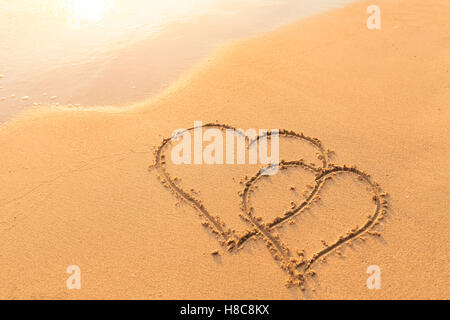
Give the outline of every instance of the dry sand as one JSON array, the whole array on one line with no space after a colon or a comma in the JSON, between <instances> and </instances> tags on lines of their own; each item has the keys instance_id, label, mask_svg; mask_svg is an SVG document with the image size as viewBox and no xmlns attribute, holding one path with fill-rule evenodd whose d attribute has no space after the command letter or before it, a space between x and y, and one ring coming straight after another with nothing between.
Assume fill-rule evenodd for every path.
<instances>
[{"instance_id":1,"label":"dry sand","mask_svg":"<svg viewBox=\"0 0 450 320\"><path fill-rule=\"evenodd\" d=\"M449 298L449 208L450 64L450 7L447 0L376 1L382 11L382 30L370 31L365 27L367 1L310 18L257 38L238 43L221 51L209 62L155 100L143 105L122 109L46 109L29 112L14 119L0 128L2 159L0 163L0 299L42 298L237 299L335 299ZM264 240L252 237L238 249L228 250L218 242L234 238L225 232L215 235L201 223L218 216L240 237L256 226L239 218L241 197L237 194L246 187L239 181L256 173L252 166L177 166L156 161L157 167L147 168L156 162L154 152L175 129L192 127L194 120L224 123L240 128L282 128L320 139L323 150L300 137L284 139L280 149L283 159L313 161L315 169L323 165L314 154L334 150L324 167L330 169L330 161L343 168L357 166L324 182L316 199L281 223L281 228L260 230L281 258L281 262L274 259ZM319 170L304 170L299 162L277 175L251 184L252 192L246 201L265 222L270 222L303 202L302 195ZM305 260L324 250L323 239L329 246L358 224L362 228L366 222L369 227L362 230L364 239L355 239L327 252L325 262L317 261L312 265L315 275L306 277L303 291L297 286L285 287L289 272L279 266L294 256L287 269L300 262L295 250L305 250ZM65 269L70 265L81 266L82 289L67 290ZM381 290L370 290L366 288L367 268L370 264L381 267ZM171 190L200 199L205 209L195 202L180 201ZM182 181L160 183L165 173ZM388 207L386 218L380 222L386 198ZM291 249L288 255L280 246Z\"/></svg>"}]
</instances>

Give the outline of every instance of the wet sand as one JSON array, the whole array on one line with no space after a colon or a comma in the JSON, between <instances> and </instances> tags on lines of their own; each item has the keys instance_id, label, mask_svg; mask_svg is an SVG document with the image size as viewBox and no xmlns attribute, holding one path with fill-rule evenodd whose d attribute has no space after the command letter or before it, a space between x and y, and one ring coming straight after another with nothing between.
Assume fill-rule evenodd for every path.
<instances>
[{"instance_id":1,"label":"wet sand","mask_svg":"<svg viewBox=\"0 0 450 320\"><path fill-rule=\"evenodd\" d=\"M49 105L76 107L105 106L121 106L144 102L158 95L191 69L203 63L218 48L234 41L251 37L323 11L343 6L353 0L280 0L275 2L268 0L255 1L195 0L133 0L83 1L76 5L77 1L53 0L25 0L20 2L0 3L0 62L0 73L5 75L0 84L0 125L17 114L31 108ZM24 96L30 97L23 101Z\"/></svg>"}]
</instances>

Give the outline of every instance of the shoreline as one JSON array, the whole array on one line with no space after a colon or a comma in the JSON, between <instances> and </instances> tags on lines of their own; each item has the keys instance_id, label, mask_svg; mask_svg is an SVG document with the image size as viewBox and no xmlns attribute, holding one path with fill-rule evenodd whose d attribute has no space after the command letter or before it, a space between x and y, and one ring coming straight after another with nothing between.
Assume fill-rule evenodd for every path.
<instances>
[{"instance_id":1,"label":"shoreline","mask_svg":"<svg viewBox=\"0 0 450 320\"><path fill-rule=\"evenodd\" d=\"M74 63L73 61L49 63L47 70L39 68L27 74L25 70L21 70L23 79L19 82L7 76L4 80L4 89L0 91L7 100L0 102L0 123L3 123L15 115L29 109L56 105L75 109L95 106L116 107L148 103L178 82L215 57L217 52L236 42L243 41L277 29L321 12L332 10L338 3L321 8L322 4L308 6L307 1L301 5L306 12L297 12L295 20L292 13L283 18L274 18L265 23L263 18L265 9L259 7L260 13L255 13L247 17L242 13L235 18L225 16L206 14L193 17L187 21L168 23L157 32L137 41L102 47L93 53L94 57L81 57ZM296 7L287 0L280 8L274 7L283 13L287 7ZM183 47L183 55L175 49ZM19 98L23 96L28 96L27 101ZM11 93L15 95L15 99L10 98ZM253 22L247 23L247 18ZM246 13L249 9L243 9Z\"/></svg>"}]
</instances>

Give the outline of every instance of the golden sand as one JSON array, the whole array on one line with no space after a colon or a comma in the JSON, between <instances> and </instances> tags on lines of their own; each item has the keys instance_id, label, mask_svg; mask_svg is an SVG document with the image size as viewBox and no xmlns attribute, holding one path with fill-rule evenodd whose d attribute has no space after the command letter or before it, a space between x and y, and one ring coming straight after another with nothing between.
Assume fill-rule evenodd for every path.
<instances>
[{"instance_id":1,"label":"golden sand","mask_svg":"<svg viewBox=\"0 0 450 320\"><path fill-rule=\"evenodd\" d=\"M449 298L449 160L450 44L450 8L447 0L419 1L381 1L382 30L368 30L365 25L367 1L310 18L265 35L224 48L211 61L152 102L124 109L40 109L15 118L0 129L1 160L0 165L0 298L73 299L83 298L196 299L335 299ZM282 170L275 176L259 178L253 166L172 165L161 157L167 150L163 141L179 128L190 128L196 119L221 129L224 125L240 128L282 128ZM66 289L67 266L79 265L82 279L79 291ZM381 290L367 289L367 268L377 264L381 270Z\"/></svg>"}]
</instances>

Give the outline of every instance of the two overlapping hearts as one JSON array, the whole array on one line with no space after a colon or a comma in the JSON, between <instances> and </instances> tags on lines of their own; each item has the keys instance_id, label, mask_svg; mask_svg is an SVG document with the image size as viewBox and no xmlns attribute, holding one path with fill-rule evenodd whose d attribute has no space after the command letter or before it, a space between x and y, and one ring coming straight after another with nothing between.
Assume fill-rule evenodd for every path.
<instances>
[{"instance_id":1,"label":"two overlapping hearts","mask_svg":"<svg viewBox=\"0 0 450 320\"><path fill-rule=\"evenodd\" d=\"M250 239L263 239L274 258L278 261L280 266L289 276L287 285L297 284L303 289L306 277L316 274L311 268L316 262L324 260L326 256L334 252L339 252L341 247L357 239L363 239L363 234L379 235L375 228L387 213L388 204L386 197L377 183L373 182L369 175L353 166L337 165L330 162L330 151L325 149L321 141L297 132L280 129L277 134L280 142L287 141L291 147L286 147L285 157L292 156L292 159L281 159L277 165L280 172L306 171L311 180L303 192L303 197L298 197L299 201L292 201L287 210L273 214L269 212L256 212L252 197L257 190L263 188L265 181L269 181L270 186L279 185L277 174L273 176L265 175L262 167L258 168L242 166L232 166L225 169L226 175L234 181L240 176L241 189L238 193L240 199L237 214L248 229L237 231L229 227L230 223L224 219L234 220L229 216L223 217L231 210L221 212L221 207L212 209L215 201L206 201L199 194L215 194L223 197L227 188L224 177L214 179L220 183L213 187L207 182L207 189L200 191L184 183L185 178L180 178L179 174L195 175L185 167L174 173L178 169L170 164L169 155L171 149L179 138L174 136L164 139L155 152L155 161L152 166L158 170L161 183L179 199L188 203L197 210L202 220L202 224L210 229L217 237L220 243L230 251L237 251L242 249ZM348 175L359 181L370 195L371 212L355 212L359 222L363 221L361 226L350 225L340 226L335 239L329 245L322 240L323 246L307 257L304 250L295 252L282 242L276 230L286 224L290 224L320 201L320 195L325 186L331 182L335 176ZM315 153L315 161L306 161L294 152L288 152L297 144L306 144ZM210 172L216 166L210 165L190 166L196 168L196 174L202 174L206 177L215 175ZM212 128L222 130L232 130L244 134L240 131L226 124L208 123L201 126L203 128ZM245 136L247 149L263 138L271 139L271 133L251 138ZM277 202L282 200L273 196L268 201ZM290 185L290 190L297 195L297 188ZM185 130L187 132L194 131L196 126ZM260 206L259 210L268 208L270 206ZM286 184L286 181L280 178L281 184Z\"/></svg>"}]
</instances>

